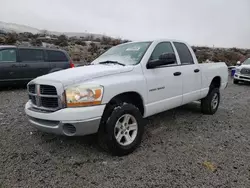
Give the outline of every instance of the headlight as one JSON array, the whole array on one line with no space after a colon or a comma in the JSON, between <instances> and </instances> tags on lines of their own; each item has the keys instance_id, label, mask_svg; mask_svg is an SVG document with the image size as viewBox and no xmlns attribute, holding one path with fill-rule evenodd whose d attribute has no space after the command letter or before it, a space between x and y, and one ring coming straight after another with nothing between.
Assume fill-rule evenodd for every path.
<instances>
[{"instance_id":1,"label":"headlight","mask_svg":"<svg viewBox=\"0 0 250 188\"><path fill-rule=\"evenodd\" d=\"M242 69L236 68L236 73L240 73L240 70Z\"/></svg>"},{"instance_id":2,"label":"headlight","mask_svg":"<svg viewBox=\"0 0 250 188\"><path fill-rule=\"evenodd\" d=\"M91 86L83 85L77 85L75 86L74 86L67 88L65 92L66 94L66 99L67 107L77 107L88 106L97 105L101 104L103 93L103 88L102 86L90 85Z\"/></svg>"}]
</instances>

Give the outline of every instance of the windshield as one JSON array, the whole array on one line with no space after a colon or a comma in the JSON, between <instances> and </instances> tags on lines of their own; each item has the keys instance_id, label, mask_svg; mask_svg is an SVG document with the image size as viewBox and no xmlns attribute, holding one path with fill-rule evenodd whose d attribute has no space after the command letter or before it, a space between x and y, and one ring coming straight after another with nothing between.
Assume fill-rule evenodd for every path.
<instances>
[{"instance_id":1,"label":"windshield","mask_svg":"<svg viewBox=\"0 0 250 188\"><path fill-rule=\"evenodd\" d=\"M242 63L244 65L250 65L250 58L249 58Z\"/></svg>"},{"instance_id":2,"label":"windshield","mask_svg":"<svg viewBox=\"0 0 250 188\"><path fill-rule=\"evenodd\" d=\"M96 59L91 63L93 64L97 64L104 61L116 61L123 64L128 65L134 65L139 63L146 51L151 43L152 42L134 42L136 43L132 43L122 44L111 48Z\"/></svg>"}]
</instances>

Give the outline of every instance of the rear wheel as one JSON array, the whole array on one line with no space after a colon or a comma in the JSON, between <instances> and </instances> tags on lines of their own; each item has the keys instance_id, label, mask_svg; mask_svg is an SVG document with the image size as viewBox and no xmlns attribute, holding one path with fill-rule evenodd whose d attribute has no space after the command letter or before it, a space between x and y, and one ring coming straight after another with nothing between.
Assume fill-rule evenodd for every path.
<instances>
[{"instance_id":1,"label":"rear wheel","mask_svg":"<svg viewBox=\"0 0 250 188\"><path fill-rule=\"evenodd\" d=\"M217 110L219 106L220 100L220 95L219 88L214 88L210 90L208 94L205 98L201 100L201 109L204 114L214 114Z\"/></svg>"},{"instance_id":2,"label":"rear wheel","mask_svg":"<svg viewBox=\"0 0 250 188\"><path fill-rule=\"evenodd\" d=\"M234 84L238 84L239 82L239 80L235 79L233 81Z\"/></svg>"},{"instance_id":3,"label":"rear wheel","mask_svg":"<svg viewBox=\"0 0 250 188\"><path fill-rule=\"evenodd\" d=\"M98 134L99 139L99 143L102 148L109 151L114 155L121 156L126 155L134 151L138 147L141 142L144 129L143 120L142 116L138 108L131 104L127 104L125 103L115 107L111 114L107 119L106 124L101 127Z\"/></svg>"}]
</instances>

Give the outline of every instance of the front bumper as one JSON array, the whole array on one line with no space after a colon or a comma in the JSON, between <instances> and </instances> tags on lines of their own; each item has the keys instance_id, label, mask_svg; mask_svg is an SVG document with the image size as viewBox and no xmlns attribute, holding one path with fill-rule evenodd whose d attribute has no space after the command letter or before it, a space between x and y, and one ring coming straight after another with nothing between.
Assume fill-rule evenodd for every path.
<instances>
[{"instance_id":1,"label":"front bumper","mask_svg":"<svg viewBox=\"0 0 250 188\"><path fill-rule=\"evenodd\" d=\"M55 112L47 113L36 111L33 109L30 102L27 102L25 106L25 111L27 115L29 121L33 126L42 131L61 135L72 136L80 136L92 134L98 132L99 126L104 109L106 105L101 105L88 107L74 108L67 108L56 111Z\"/></svg>"},{"instance_id":2,"label":"front bumper","mask_svg":"<svg viewBox=\"0 0 250 188\"><path fill-rule=\"evenodd\" d=\"M240 73L235 73L234 75L234 79L241 81L245 81L250 82L250 76L246 75L238 74Z\"/></svg>"}]
</instances>

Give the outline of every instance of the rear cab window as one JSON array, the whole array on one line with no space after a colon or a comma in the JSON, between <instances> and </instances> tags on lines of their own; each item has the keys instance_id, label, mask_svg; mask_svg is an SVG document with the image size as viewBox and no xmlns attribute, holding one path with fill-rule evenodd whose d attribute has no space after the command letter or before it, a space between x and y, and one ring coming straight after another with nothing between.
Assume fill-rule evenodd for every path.
<instances>
[{"instance_id":1,"label":"rear cab window","mask_svg":"<svg viewBox=\"0 0 250 188\"><path fill-rule=\"evenodd\" d=\"M65 53L61 51L49 50L45 50L47 51L47 55L48 61L53 62L65 62L69 61L69 60Z\"/></svg>"},{"instance_id":2,"label":"rear cab window","mask_svg":"<svg viewBox=\"0 0 250 188\"><path fill-rule=\"evenodd\" d=\"M180 60L182 65L187 65L194 64L194 61L191 53L189 49L186 44L178 42L174 42L174 45L179 55Z\"/></svg>"},{"instance_id":3,"label":"rear cab window","mask_svg":"<svg viewBox=\"0 0 250 188\"><path fill-rule=\"evenodd\" d=\"M16 49L3 49L1 50L0 48L0 63L7 62L16 62Z\"/></svg>"},{"instance_id":4,"label":"rear cab window","mask_svg":"<svg viewBox=\"0 0 250 188\"><path fill-rule=\"evenodd\" d=\"M41 49L19 49L19 57L21 62L44 62L44 51Z\"/></svg>"}]
</instances>

